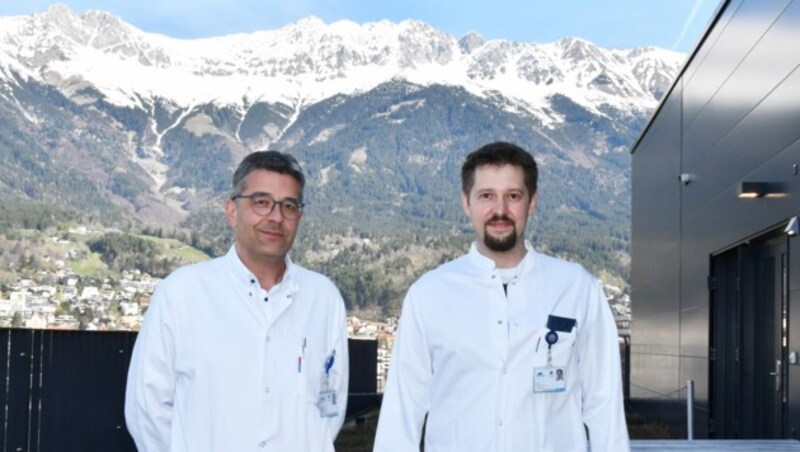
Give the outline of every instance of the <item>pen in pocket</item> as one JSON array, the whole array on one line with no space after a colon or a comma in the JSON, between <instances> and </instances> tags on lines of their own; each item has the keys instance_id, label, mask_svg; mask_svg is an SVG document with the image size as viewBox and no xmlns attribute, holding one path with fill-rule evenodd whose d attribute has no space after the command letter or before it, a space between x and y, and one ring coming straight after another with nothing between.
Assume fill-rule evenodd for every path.
<instances>
[{"instance_id":1,"label":"pen in pocket","mask_svg":"<svg viewBox=\"0 0 800 452\"><path fill-rule=\"evenodd\" d=\"M297 371L299 374L302 370L302 362L305 356L305 352L307 344L307 340L304 336L302 343L301 352L297 359Z\"/></svg>"}]
</instances>

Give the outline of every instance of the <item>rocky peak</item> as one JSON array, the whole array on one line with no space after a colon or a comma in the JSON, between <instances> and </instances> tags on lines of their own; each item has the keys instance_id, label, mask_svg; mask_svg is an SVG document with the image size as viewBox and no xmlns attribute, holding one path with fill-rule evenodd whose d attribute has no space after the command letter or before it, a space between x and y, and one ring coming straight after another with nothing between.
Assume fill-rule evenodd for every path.
<instances>
[{"instance_id":1,"label":"rocky peak","mask_svg":"<svg viewBox=\"0 0 800 452\"><path fill-rule=\"evenodd\" d=\"M458 42L459 46L463 53L467 54L471 54L474 50L484 45L486 41L482 36L475 32L471 32L461 38Z\"/></svg>"}]
</instances>

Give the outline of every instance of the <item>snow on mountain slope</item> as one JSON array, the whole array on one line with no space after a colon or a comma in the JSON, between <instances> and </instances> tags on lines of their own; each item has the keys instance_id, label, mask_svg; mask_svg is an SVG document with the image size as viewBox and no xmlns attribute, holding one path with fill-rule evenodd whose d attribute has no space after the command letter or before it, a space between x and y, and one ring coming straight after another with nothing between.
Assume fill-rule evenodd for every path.
<instances>
[{"instance_id":1,"label":"snow on mountain slope","mask_svg":"<svg viewBox=\"0 0 800 452\"><path fill-rule=\"evenodd\" d=\"M257 102L282 103L297 109L336 94L363 92L395 78L426 86L434 83L460 86L484 98L500 95L539 118L546 125L562 121L548 109L550 96L561 94L594 113L601 114L600 106L607 105L623 111L641 112L654 108L681 66L685 55L655 48L605 50L583 39L567 38L552 43L534 44L495 40L486 41L474 34L458 40L421 22L409 20L397 24L385 21L360 25L346 20L328 24L313 16L276 30L201 39L181 40L141 31L106 12L90 11L78 16L63 5L54 5L41 14L0 18L0 77L9 81L11 72L22 72L55 86L70 97L89 86L103 95L108 103L147 110L155 99L165 100L180 108L209 103L244 108Z\"/></svg>"}]
</instances>

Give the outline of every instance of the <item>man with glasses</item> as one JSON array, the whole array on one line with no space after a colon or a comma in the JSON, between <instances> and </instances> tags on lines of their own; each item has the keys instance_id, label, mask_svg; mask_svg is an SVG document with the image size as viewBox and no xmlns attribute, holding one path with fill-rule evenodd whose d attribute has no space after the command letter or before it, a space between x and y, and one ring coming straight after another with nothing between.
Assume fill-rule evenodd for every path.
<instances>
[{"instance_id":1,"label":"man with glasses","mask_svg":"<svg viewBox=\"0 0 800 452\"><path fill-rule=\"evenodd\" d=\"M615 323L598 281L580 266L537 253L523 235L536 206L538 169L532 155L514 144L499 142L486 145L467 156L462 168L462 206L475 230L476 239L469 253L422 276L407 292L378 423L375 452L401 452L418 451L425 422L424 451L587 451L587 430L592 452L625 452L629 447L623 408L620 361Z\"/></svg>"},{"instance_id":2,"label":"man with glasses","mask_svg":"<svg viewBox=\"0 0 800 452\"><path fill-rule=\"evenodd\" d=\"M129 370L125 410L127 425L140 451L333 451L333 442L344 420L348 381L346 314L341 295L328 278L294 264L288 256L303 214L304 176L295 158L277 151L253 152L243 160L233 175L233 192L225 206L227 222L234 231L235 242L225 256L176 270L155 291L136 342Z\"/></svg>"}]
</instances>

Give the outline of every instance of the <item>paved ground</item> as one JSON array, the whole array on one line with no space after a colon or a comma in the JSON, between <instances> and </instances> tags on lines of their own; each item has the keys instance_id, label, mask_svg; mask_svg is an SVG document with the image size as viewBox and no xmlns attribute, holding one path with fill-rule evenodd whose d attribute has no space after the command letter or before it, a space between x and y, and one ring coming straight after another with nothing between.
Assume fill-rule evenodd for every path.
<instances>
[{"instance_id":1,"label":"paved ground","mask_svg":"<svg viewBox=\"0 0 800 452\"><path fill-rule=\"evenodd\" d=\"M631 446L632 452L678 451L717 452L744 451L752 452L785 451L800 451L800 442L793 440L696 440L692 441L686 440L631 440Z\"/></svg>"}]
</instances>

